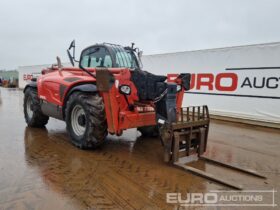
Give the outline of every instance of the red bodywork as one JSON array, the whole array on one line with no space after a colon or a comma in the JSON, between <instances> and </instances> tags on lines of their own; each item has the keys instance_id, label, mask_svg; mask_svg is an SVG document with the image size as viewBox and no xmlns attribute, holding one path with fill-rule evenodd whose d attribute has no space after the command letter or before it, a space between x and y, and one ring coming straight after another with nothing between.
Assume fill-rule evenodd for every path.
<instances>
[{"instance_id":1,"label":"red bodywork","mask_svg":"<svg viewBox=\"0 0 280 210\"><path fill-rule=\"evenodd\" d=\"M156 123L154 105L152 101L139 101L136 88L132 81L130 80L131 74L130 70L126 68L111 68L107 69L112 73L115 78L115 82L107 93L98 91L99 95L103 97L105 108L109 133L121 135L123 130L130 128L134 128L144 126L155 125ZM96 84L96 79L89 75L85 72L78 68L70 67L60 69L56 68L46 69L42 71L42 75L37 80L39 98L44 101L56 106L59 111L63 112L71 89L82 84ZM129 111L128 105L124 95L120 93L118 87L121 85L129 85L131 88L131 94L127 96L129 104L133 104L135 108L133 111ZM181 107L184 93L183 87L182 90L177 93L177 108ZM174 82L181 85L181 80L177 78L178 74L170 74L168 77L168 82ZM96 69L92 68L87 70L95 74Z\"/></svg>"}]
</instances>

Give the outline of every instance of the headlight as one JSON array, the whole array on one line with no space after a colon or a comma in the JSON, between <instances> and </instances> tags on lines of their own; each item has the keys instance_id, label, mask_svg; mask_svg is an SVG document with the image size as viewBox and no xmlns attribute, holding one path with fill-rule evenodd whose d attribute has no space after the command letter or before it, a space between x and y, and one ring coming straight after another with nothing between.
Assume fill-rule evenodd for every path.
<instances>
[{"instance_id":1,"label":"headlight","mask_svg":"<svg viewBox=\"0 0 280 210\"><path fill-rule=\"evenodd\" d=\"M127 85L123 85L119 87L119 91L123 94L128 95L130 95L131 91L131 88Z\"/></svg>"},{"instance_id":2,"label":"headlight","mask_svg":"<svg viewBox=\"0 0 280 210\"><path fill-rule=\"evenodd\" d=\"M179 92L182 90L182 86L177 84L176 91Z\"/></svg>"}]
</instances>

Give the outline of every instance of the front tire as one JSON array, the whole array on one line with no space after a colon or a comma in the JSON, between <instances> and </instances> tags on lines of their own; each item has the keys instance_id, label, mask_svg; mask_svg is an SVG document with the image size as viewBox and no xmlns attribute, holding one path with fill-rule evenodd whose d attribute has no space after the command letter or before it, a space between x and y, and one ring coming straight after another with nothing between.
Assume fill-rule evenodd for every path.
<instances>
[{"instance_id":1,"label":"front tire","mask_svg":"<svg viewBox=\"0 0 280 210\"><path fill-rule=\"evenodd\" d=\"M24 114L26 123L31 127L43 127L48 123L49 117L43 114L41 110L40 101L38 97L37 90L32 88L27 88L26 92L25 90L24 101Z\"/></svg>"},{"instance_id":2,"label":"front tire","mask_svg":"<svg viewBox=\"0 0 280 210\"><path fill-rule=\"evenodd\" d=\"M71 138L72 143L76 146L83 149L88 148L95 148L101 145L104 141L107 135L107 124L104 105L101 97L97 94L93 95L80 92L75 92L70 96L65 109L66 117L66 121L67 129Z\"/></svg>"}]
</instances>

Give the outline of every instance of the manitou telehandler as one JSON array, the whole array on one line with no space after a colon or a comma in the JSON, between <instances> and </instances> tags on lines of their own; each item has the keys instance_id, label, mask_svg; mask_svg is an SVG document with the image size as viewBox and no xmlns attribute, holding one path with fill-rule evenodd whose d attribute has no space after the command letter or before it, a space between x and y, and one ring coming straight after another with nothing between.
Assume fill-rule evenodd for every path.
<instances>
[{"instance_id":1,"label":"manitou telehandler","mask_svg":"<svg viewBox=\"0 0 280 210\"><path fill-rule=\"evenodd\" d=\"M209 126L209 115L207 106L197 106L182 108L184 92L190 90L190 73L176 74L170 74L166 76L158 76L142 70L141 59L141 53L138 48L134 48L134 43L130 48L108 43L98 44L88 47L82 51L79 61L75 60L75 42L73 41L67 51L73 67L63 67L59 58L57 56L57 64L42 70L42 75L26 86L24 90L24 113L27 124L32 127L42 127L46 125L50 117L65 121L72 143L80 148L94 148L100 146L105 140L107 133L121 135L124 129L137 128L144 135L154 136L159 135L164 147L164 161L173 163L177 166L220 183L239 189L242 187L217 178L212 175L186 165L179 161L180 157L195 155L209 161L210 160L202 156L206 149ZM254 172L230 166L241 171L261 176ZM79 62L79 67L74 67L75 62Z\"/></svg>"}]
</instances>

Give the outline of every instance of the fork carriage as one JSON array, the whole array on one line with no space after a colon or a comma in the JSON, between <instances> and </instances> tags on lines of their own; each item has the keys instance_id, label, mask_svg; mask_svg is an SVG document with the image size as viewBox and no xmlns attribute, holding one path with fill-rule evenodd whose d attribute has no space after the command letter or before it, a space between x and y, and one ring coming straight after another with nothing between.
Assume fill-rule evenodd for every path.
<instances>
[{"instance_id":1,"label":"fork carriage","mask_svg":"<svg viewBox=\"0 0 280 210\"><path fill-rule=\"evenodd\" d=\"M210 123L208 107L204 105L205 106L200 106L182 107L176 109L176 120L160 128L161 133L161 137L165 147L164 158L165 162L178 162L179 158L196 154L200 157L206 151L208 134L209 130L209 123Z\"/></svg>"}]
</instances>

